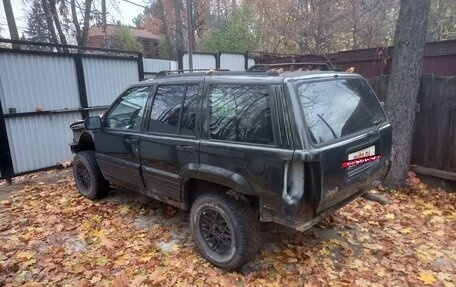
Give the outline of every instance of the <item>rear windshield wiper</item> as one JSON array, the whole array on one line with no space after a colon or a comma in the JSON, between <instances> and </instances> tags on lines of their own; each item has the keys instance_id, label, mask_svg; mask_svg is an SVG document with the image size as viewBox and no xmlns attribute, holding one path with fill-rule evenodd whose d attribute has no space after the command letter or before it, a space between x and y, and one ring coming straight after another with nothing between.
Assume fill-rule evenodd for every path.
<instances>
[{"instance_id":1,"label":"rear windshield wiper","mask_svg":"<svg viewBox=\"0 0 456 287\"><path fill-rule=\"evenodd\" d=\"M337 137L337 135L334 130L324 118L319 114L317 114L317 115L329 129L332 134L335 140Z\"/></svg>"},{"instance_id":2,"label":"rear windshield wiper","mask_svg":"<svg viewBox=\"0 0 456 287\"><path fill-rule=\"evenodd\" d=\"M371 123L374 125L376 125L376 127L374 131L374 133L378 133L381 126L383 122L383 119L373 119Z\"/></svg>"}]
</instances>

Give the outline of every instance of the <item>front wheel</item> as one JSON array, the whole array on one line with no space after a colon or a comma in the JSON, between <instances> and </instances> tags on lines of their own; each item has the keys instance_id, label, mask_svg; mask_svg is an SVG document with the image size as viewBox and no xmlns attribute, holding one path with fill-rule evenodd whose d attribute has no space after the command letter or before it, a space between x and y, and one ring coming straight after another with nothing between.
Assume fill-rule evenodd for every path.
<instances>
[{"instance_id":1,"label":"front wheel","mask_svg":"<svg viewBox=\"0 0 456 287\"><path fill-rule=\"evenodd\" d=\"M73 174L77 188L82 195L90 199L98 199L104 197L108 194L108 187L109 183L105 180L97 164L94 151L83 151L76 154L73 161Z\"/></svg>"},{"instance_id":2,"label":"front wheel","mask_svg":"<svg viewBox=\"0 0 456 287\"><path fill-rule=\"evenodd\" d=\"M216 266L229 271L238 269L254 258L260 246L260 232L259 223L252 208L245 202L237 200L229 195L221 193L210 193L199 196L195 201L192 207L190 217L190 222L192 233L198 249L202 256Z\"/></svg>"}]
</instances>

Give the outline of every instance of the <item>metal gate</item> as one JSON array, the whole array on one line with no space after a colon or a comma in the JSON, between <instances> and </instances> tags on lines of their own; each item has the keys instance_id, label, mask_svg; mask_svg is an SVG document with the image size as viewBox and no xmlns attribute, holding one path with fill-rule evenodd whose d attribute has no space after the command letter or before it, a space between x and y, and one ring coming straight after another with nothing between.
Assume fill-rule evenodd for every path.
<instances>
[{"instance_id":1,"label":"metal gate","mask_svg":"<svg viewBox=\"0 0 456 287\"><path fill-rule=\"evenodd\" d=\"M207 53L193 52L192 55L193 69L227 69L233 71L242 71L246 70L251 66L255 64L255 60L249 57L249 53L231 53L227 52L213 53ZM178 65L180 70L189 70L188 66L189 54L186 52L179 57L178 61Z\"/></svg>"},{"instance_id":2,"label":"metal gate","mask_svg":"<svg viewBox=\"0 0 456 287\"><path fill-rule=\"evenodd\" d=\"M111 50L64 45L57 45L20 41L0 40L2 42L19 44L28 49L16 49L0 48L0 178L9 180L15 176L55 166L73 158L68 146L71 141L72 135L69 124L78 119L84 118L91 114L100 114L125 87L144 78L142 53L119 50ZM29 50L31 46L48 46L50 51ZM68 52L56 52L57 48L70 50Z\"/></svg>"}]
</instances>

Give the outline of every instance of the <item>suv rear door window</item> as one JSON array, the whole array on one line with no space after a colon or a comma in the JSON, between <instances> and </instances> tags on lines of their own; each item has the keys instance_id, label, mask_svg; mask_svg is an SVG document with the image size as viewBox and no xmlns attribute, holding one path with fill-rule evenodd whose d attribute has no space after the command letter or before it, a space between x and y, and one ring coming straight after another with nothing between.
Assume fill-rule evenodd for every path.
<instances>
[{"instance_id":1,"label":"suv rear door window","mask_svg":"<svg viewBox=\"0 0 456 287\"><path fill-rule=\"evenodd\" d=\"M211 85L209 93L210 107L210 135L211 139L239 142L255 143L260 144L274 144L271 120L269 86L251 85Z\"/></svg>"},{"instance_id":2,"label":"suv rear door window","mask_svg":"<svg viewBox=\"0 0 456 287\"><path fill-rule=\"evenodd\" d=\"M332 140L367 129L379 124L385 120L385 115L374 93L365 80L357 78L358 79L337 79L329 81L322 81L306 83L301 83L298 87L298 93L307 124L309 128L313 143L323 143Z\"/></svg>"},{"instance_id":3,"label":"suv rear door window","mask_svg":"<svg viewBox=\"0 0 456 287\"><path fill-rule=\"evenodd\" d=\"M195 134L195 120L199 101L198 90L198 85L162 85L158 87L154 100L149 123L148 131L158 133L175 135L180 134L194 136Z\"/></svg>"}]
</instances>

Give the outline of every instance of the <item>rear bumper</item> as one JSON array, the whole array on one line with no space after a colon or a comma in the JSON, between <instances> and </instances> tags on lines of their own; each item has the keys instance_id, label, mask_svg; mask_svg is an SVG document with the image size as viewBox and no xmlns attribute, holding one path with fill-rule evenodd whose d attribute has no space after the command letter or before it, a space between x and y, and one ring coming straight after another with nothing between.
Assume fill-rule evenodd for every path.
<instances>
[{"instance_id":1,"label":"rear bumper","mask_svg":"<svg viewBox=\"0 0 456 287\"><path fill-rule=\"evenodd\" d=\"M368 191L378 186L381 182L377 180L372 183L363 189L355 193L349 197L338 203L309 217L310 216L300 216L299 214L309 214L299 212L298 215L292 218L281 217L273 216L272 221L277 223L294 229L298 231L304 231L308 229L320 221L325 217L333 213L337 210L347 205Z\"/></svg>"}]
</instances>

